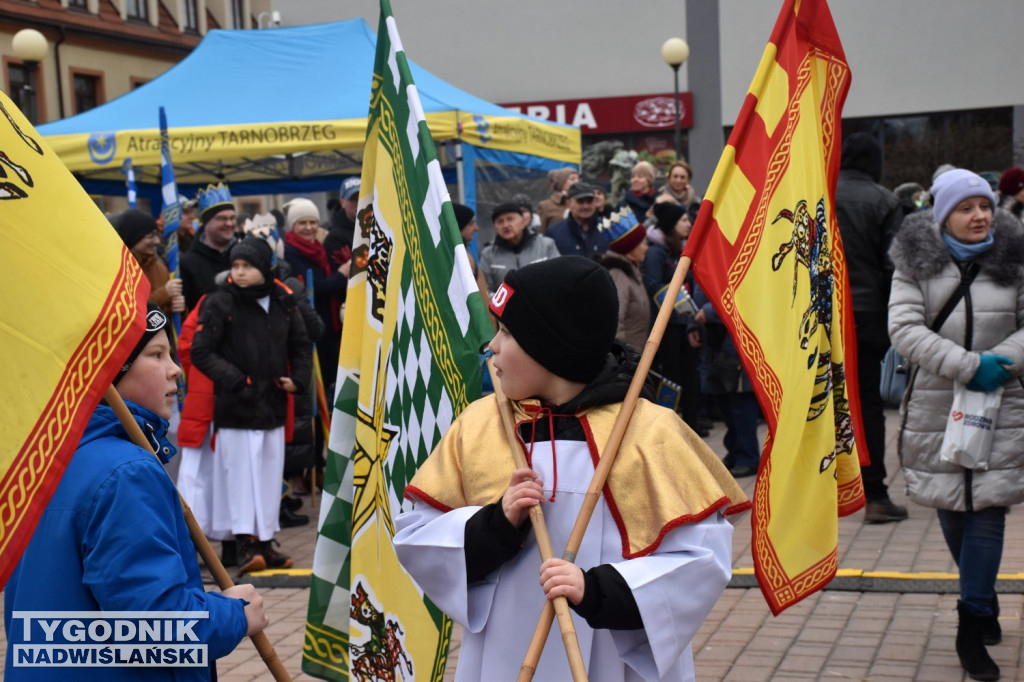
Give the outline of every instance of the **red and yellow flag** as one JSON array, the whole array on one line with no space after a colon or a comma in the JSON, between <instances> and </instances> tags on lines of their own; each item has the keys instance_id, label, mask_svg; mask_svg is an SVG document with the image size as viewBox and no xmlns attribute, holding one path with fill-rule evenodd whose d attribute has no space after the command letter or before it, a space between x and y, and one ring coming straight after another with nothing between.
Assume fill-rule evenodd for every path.
<instances>
[{"instance_id":1,"label":"red and yellow flag","mask_svg":"<svg viewBox=\"0 0 1024 682\"><path fill-rule=\"evenodd\" d=\"M852 513L864 505L857 447L863 440L856 380L854 329L846 267L834 212L834 195L840 160L840 116L850 81L850 72L826 0L786 0L704 201L684 253L693 259L693 271L732 335L756 393L768 426L754 497L752 517L755 571L762 591L774 615L829 583L837 571L838 516Z\"/></svg>"},{"instance_id":2,"label":"red and yellow flag","mask_svg":"<svg viewBox=\"0 0 1024 682\"><path fill-rule=\"evenodd\" d=\"M3 389L0 393L0 555L0 587L5 583L27 544L80 439L90 415L142 333L149 286L137 264L102 213L10 99L0 91L0 293L0 373Z\"/></svg>"}]
</instances>

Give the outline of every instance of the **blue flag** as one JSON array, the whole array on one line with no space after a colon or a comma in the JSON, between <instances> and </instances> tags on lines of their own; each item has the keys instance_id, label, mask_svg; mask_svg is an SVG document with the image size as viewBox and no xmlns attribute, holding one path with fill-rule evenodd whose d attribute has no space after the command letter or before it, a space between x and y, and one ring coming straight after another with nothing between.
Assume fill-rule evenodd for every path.
<instances>
[{"instance_id":1,"label":"blue flag","mask_svg":"<svg viewBox=\"0 0 1024 682\"><path fill-rule=\"evenodd\" d=\"M165 110L161 105L159 109L162 200L161 217L163 224L167 265L172 279L180 279L179 255L177 234L182 214L170 152ZM172 314L175 347L180 336L182 324L180 314L176 312ZM185 395L184 373L178 376L178 408L182 408Z\"/></svg>"},{"instance_id":2,"label":"blue flag","mask_svg":"<svg viewBox=\"0 0 1024 682\"><path fill-rule=\"evenodd\" d=\"M125 161L122 167L122 171L126 176L127 197L128 203L130 208L137 208L137 190L134 171L131 158L130 156Z\"/></svg>"},{"instance_id":3,"label":"blue flag","mask_svg":"<svg viewBox=\"0 0 1024 682\"><path fill-rule=\"evenodd\" d=\"M161 169L162 201L161 217L163 224L168 269L173 279L179 279L180 275L177 232L180 224L182 212L172 163L170 154L166 115L164 108L159 106ZM180 334L181 326L180 315L174 312L173 316L176 333Z\"/></svg>"}]
</instances>

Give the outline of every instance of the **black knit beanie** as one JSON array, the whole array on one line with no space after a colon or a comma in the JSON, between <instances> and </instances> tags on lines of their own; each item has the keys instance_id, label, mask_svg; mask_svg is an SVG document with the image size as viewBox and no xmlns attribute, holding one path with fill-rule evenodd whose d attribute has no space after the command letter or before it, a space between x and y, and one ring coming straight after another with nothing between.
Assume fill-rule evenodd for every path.
<instances>
[{"instance_id":1,"label":"black knit beanie","mask_svg":"<svg viewBox=\"0 0 1024 682\"><path fill-rule=\"evenodd\" d=\"M618 295L608 270L589 259L576 256L566 256L534 263L509 273L492 298L489 308L528 355L556 375L575 382L589 383L601 372L615 336L618 320Z\"/></svg>"},{"instance_id":2,"label":"black knit beanie","mask_svg":"<svg viewBox=\"0 0 1024 682\"><path fill-rule=\"evenodd\" d=\"M123 378L149 341L157 334L168 329L168 318L157 304L151 302L147 304L146 327L142 336L112 382L115 386ZM171 337L168 333L169 342Z\"/></svg>"},{"instance_id":3,"label":"black knit beanie","mask_svg":"<svg viewBox=\"0 0 1024 682\"><path fill-rule=\"evenodd\" d=\"M676 225L686 212L685 208L671 201L662 201L654 204L653 210L657 223L658 228L663 232L667 233L673 231Z\"/></svg>"},{"instance_id":4,"label":"black knit beanie","mask_svg":"<svg viewBox=\"0 0 1024 682\"><path fill-rule=\"evenodd\" d=\"M452 206L456 219L458 227L461 230L467 226L473 219L475 215L474 210L468 206L458 203L452 202Z\"/></svg>"},{"instance_id":5,"label":"black knit beanie","mask_svg":"<svg viewBox=\"0 0 1024 682\"><path fill-rule=\"evenodd\" d=\"M259 270L263 276L266 283L272 283L274 279L272 272L272 250L268 243L262 238L250 235L235 244L230 251L230 262L241 259L247 262Z\"/></svg>"},{"instance_id":6,"label":"black knit beanie","mask_svg":"<svg viewBox=\"0 0 1024 682\"><path fill-rule=\"evenodd\" d=\"M131 249L150 233L159 229L156 220L151 216L143 211L136 209L129 209L114 216L111 221L115 230L127 247Z\"/></svg>"}]
</instances>

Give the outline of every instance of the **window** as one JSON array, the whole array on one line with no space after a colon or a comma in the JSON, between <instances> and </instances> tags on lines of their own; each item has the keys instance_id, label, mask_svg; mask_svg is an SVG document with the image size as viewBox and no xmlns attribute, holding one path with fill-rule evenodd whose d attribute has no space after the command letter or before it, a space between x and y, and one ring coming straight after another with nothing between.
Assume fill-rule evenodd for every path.
<instances>
[{"instance_id":1,"label":"window","mask_svg":"<svg viewBox=\"0 0 1024 682\"><path fill-rule=\"evenodd\" d=\"M149 17L148 6L148 0L126 0L127 13L127 17L131 19L135 19L144 21L148 21Z\"/></svg>"},{"instance_id":2,"label":"window","mask_svg":"<svg viewBox=\"0 0 1024 682\"><path fill-rule=\"evenodd\" d=\"M67 0L67 7L73 9L88 11L87 0Z\"/></svg>"},{"instance_id":3,"label":"window","mask_svg":"<svg viewBox=\"0 0 1024 682\"><path fill-rule=\"evenodd\" d=\"M38 100L35 90L36 81L35 74L23 64L15 63L7 63L7 69L8 73L9 95L16 105L32 123L38 123Z\"/></svg>"},{"instance_id":4,"label":"window","mask_svg":"<svg viewBox=\"0 0 1024 682\"><path fill-rule=\"evenodd\" d=\"M884 147L884 170L882 184L890 188L906 182L916 182L928 188L933 173L939 165L946 163L972 170L980 174L997 178L1002 171L1013 163L1013 131L1012 108L1004 107L990 109L953 111L903 116L851 119L843 120L843 133L865 132L876 136Z\"/></svg>"},{"instance_id":5,"label":"window","mask_svg":"<svg viewBox=\"0 0 1024 682\"><path fill-rule=\"evenodd\" d=\"M75 113L80 113L96 107L100 103L99 99L100 80L99 76L77 73L73 77L73 82Z\"/></svg>"},{"instance_id":6,"label":"window","mask_svg":"<svg viewBox=\"0 0 1024 682\"><path fill-rule=\"evenodd\" d=\"M232 28L239 29L243 29L247 27L244 20L245 13L244 12L244 0L232 0L231 4L232 10Z\"/></svg>"},{"instance_id":7,"label":"window","mask_svg":"<svg viewBox=\"0 0 1024 682\"><path fill-rule=\"evenodd\" d=\"M183 31L196 33L199 29L198 18L198 0L183 0Z\"/></svg>"}]
</instances>

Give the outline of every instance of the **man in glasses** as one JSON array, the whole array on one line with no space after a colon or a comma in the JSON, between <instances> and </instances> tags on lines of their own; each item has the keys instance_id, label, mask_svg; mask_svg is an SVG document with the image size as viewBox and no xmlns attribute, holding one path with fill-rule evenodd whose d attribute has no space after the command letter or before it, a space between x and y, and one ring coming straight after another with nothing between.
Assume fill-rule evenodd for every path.
<instances>
[{"instance_id":1,"label":"man in glasses","mask_svg":"<svg viewBox=\"0 0 1024 682\"><path fill-rule=\"evenodd\" d=\"M219 272L230 269L228 258L229 248L235 243L236 213L230 192L226 184L220 183L200 191L197 198L201 228L196 234L189 250L180 257L181 276L184 287L185 304L191 311L202 296L216 290L215 277Z\"/></svg>"}]
</instances>

